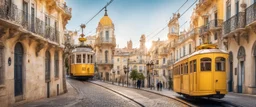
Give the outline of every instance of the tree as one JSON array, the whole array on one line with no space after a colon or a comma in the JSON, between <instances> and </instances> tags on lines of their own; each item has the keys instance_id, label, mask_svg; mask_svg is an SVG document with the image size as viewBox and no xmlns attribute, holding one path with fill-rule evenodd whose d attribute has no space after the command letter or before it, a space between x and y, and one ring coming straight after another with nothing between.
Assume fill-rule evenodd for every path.
<instances>
[{"instance_id":1,"label":"tree","mask_svg":"<svg viewBox=\"0 0 256 107\"><path fill-rule=\"evenodd\" d=\"M144 80L145 78L145 77L142 73L138 73L137 79L140 80Z\"/></svg>"},{"instance_id":2,"label":"tree","mask_svg":"<svg viewBox=\"0 0 256 107\"><path fill-rule=\"evenodd\" d=\"M138 74L137 70L132 70L130 74L130 77L129 78L133 80L133 81L137 79L138 78Z\"/></svg>"}]
</instances>

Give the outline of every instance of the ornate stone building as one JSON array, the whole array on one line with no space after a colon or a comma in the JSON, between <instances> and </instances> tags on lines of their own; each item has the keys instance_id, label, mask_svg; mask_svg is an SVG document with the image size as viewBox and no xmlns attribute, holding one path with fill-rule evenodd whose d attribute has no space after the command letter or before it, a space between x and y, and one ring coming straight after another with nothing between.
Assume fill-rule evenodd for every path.
<instances>
[{"instance_id":1,"label":"ornate stone building","mask_svg":"<svg viewBox=\"0 0 256 107\"><path fill-rule=\"evenodd\" d=\"M142 73L145 77L147 77L146 66L146 54L147 48L146 50L145 44L146 40L145 35L142 35L140 39L140 47L138 48L133 48L132 46L132 42L131 40L127 42L127 47L123 48L116 48L114 56L114 66L111 73L112 77L117 82L124 82L124 84L127 80L127 73L126 75L123 68L129 66L130 70L129 71L130 74L131 70L136 70L139 72L137 73ZM145 78L146 79L142 81L142 86L147 86L148 84L147 79ZM132 82L129 78L129 83L133 83Z\"/></svg>"},{"instance_id":2,"label":"ornate stone building","mask_svg":"<svg viewBox=\"0 0 256 107\"><path fill-rule=\"evenodd\" d=\"M63 93L63 89L64 85L63 80L63 62L62 58L64 46L63 34L66 25L71 16L71 9L65 4L64 0L0 0L0 103L2 107L8 106L12 106L16 103L21 103L43 98L47 98L53 96Z\"/></svg>"},{"instance_id":3,"label":"ornate stone building","mask_svg":"<svg viewBox=\"0 0 256 107\"><path fill-rule=\"evenodd\" d=\"M115 28L113 23L107 13L107 10L105 10L105 14L101 19L96 30L96 36L94 46L94 50L96 53L96 62L98 70L98 71L100 74L101 79L109 81L110 79L110 74L111 70L113 67L113 58L115 50L116 44L115 31L114 33Z\"/></svg>"},{"instance_id":4,"label":"ornate stone building","mask_svg":"<svg viewBox=\"0 0 256 107\"><path fill-rule=\"evenodd\" d=\"M228 82L229 91L231 91L239 93L243 93L256 94L256 36L255 27L256 18L255 14L256 12L255 7L256 5L254 0L223 0L224 15L223 16L224 21L223 26L223 33L222 37L225 47L229 53L228 67L227 78L228 76L227 84Z\"/></svg>"}]
</instances>

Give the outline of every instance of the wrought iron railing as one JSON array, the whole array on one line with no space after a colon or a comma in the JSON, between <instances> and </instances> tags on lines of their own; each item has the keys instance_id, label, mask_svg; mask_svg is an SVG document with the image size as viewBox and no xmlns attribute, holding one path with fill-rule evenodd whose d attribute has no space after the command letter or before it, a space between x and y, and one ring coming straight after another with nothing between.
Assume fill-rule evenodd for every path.
<instances>
[{"instance_id":1,"label":"wrought iron railing","mask_svg":"<svg viewBox=\"0 0 256 107\"><path fill-rule=\"evenodd\" d=\"M98 37L100 38L96 38L95 43L95 45L104 43L108 43L111 44L116 45L116 39L113 37L106 39L108 38L104 38Z\"/></svg>"},{"instance_id":2,"label":"wrought iron railing","mask_svg":"<svg viewBox=\"0 0 256 107\"><path fill-rule=\"evenodd\" d=\"M224 22L224 34L227 34L235 30L240 28L244 28L245 26L246 21L244 20L246 20L245 17L245 12L239 12L239 13L230 18Z\"/></svg>"},{"instance_id":3,"label":"wrought iron railing","mask_svg":"<svg viewBox=\"0 0 256 107\"><path fill-rule=\"evenodd\" d=\"M246 9L246 25L248 25L256 21L256 2L254 3Z\"/></svg>"},{"instance_id":4,"label":"wrought iron railing","mask_svg":"<svg viewBox=\"0 0 256 107\"><path fill-rule=\"evenodd\" d=\"M222 24L223 24L223 20L221 19L213 19L215 20L211 20L209 23L209 29L212 29L221 28Z\"/></svg>"},{"instance_id":5,"label":"wrought iron railing","mask_svg":"<svg viewBox=\"0 0 256 107\"><path fill-rule=\"evenodd\" d=\"M204 32L205 33L209 31L209 24L207 24L200 27L200 34L201 36Z\"/></svg>"},{"instance_id":6,"label":"wrought iron railing","mask_svg":"<svg viewBox=\"0 0 256 107\"><path fill-rule=\"evenodd\" d=\"M36 34L40 35L40 36L55 42L59 43L59 32L56 28L49 25L45 25L47 24L39 18L35 17L35 16L28 13L22 10L18 9L16 5L14 4L11 4L7 5L0 5L0 19L7 20L7 21L22 27L23 28L27 30ZM1 4L3 0L0 0ZM56 21L55 19L54 21Z\"/></svg>"}]
</instances>

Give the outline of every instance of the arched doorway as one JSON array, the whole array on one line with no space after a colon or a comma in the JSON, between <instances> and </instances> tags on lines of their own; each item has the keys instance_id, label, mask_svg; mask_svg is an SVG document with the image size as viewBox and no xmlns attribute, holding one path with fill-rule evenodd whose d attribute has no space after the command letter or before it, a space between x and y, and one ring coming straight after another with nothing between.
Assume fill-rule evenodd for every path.
<instances>
[{"instance_id":1,"label":"arched doorway","mask_svg":"<svg viewBox=\"0 0 256 107\"><path fill-rule=\"evenodd\" d=\"M15 96L18 96L23 95L23 48L21 43L17 43L15 46L14 54L15 52L14 59L14 82L15 82L14 84Z\"/></svg>"},{"instance_id":2,"label":"arched doorway","mask_svg":"<svg viewBox=\"0 0 256 107\"><path fill-rule=\"evenodd\" d=\"M228 90L229 92L233 92L233 53L231 52L229 52L229 74L230 80L229 78L228 85L229 89Z\"/></svg>"},{"instance_id":3,"label":"arched doorway","mask_svg":"<svg viewBox=\"0 0 256 107\"><path fill-rule=\"evenodd\" d=\"M50 61L50 52L48 51L46 51L45 56L45 80L47 84L47 90L46 88L47 92L47 98L51 97L50 96L50 66L51 68L50 64L51 66Z\"/></svg>"},{"instance_id":4,"label":"arched doorway","mask_svg":"<svg viewBox=\"0 0 256 107\"><path fill-rule=\"evenodd\" d=\"M238 81L237 90L238 93L242 93L243 91L243 86L245 78L245 63L244 65L245 60L245 56L246 56L245 52L245 48L242 46L241 45L238 51L238 55L237 55L239 68L238 69L238 79L237 77Z\"/></svg>"}]
</instances>

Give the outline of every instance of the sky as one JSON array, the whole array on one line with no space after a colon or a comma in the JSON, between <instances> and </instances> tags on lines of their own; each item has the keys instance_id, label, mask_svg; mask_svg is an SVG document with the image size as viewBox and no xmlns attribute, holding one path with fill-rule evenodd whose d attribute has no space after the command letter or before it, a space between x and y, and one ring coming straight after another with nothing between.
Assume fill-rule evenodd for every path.
<instances>
[{"instance_id":1,"label":"sky","mask_svg":"<svg viewBox=\"0 0 256 107\"><path fill-rule=\"evenodd\" d=\"M187 2L178 12L181 14L185 12L196 0L115 0L107 7L108 15L112 20L115 26L115 33L117 45L120 48L125 47L128 40L133 40L133 47L139 47L139 40L141 35L145 33L147 43L151 43L152 40L167 40L168 27L161 31L167 25L170 19L175 12L181 7L183 3ZM76 30L81 30L80 25L86 23L90 19L102 8L111 0L66 0L68 6L72 8L72 17L66 26L67 30L75 31ZM104 10L87 24L85 30L85 35L87 36L96 34L96 29L98 24L100 20L104 15ZM180 30L188 29L190 22L190 17L195 6L194 4L193 7L188 10L179 20L181 26ZM158 33L160 31L162 32Z\"/></svg>"}]
</instances>

